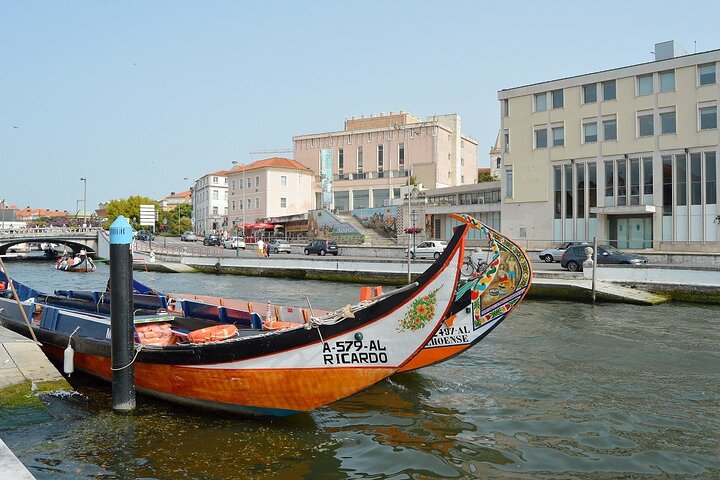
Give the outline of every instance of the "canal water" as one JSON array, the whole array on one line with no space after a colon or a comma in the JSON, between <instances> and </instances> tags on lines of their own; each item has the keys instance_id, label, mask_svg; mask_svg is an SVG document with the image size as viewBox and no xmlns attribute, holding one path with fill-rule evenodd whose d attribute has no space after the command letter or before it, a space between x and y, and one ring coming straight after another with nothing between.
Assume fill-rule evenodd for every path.
<instances>
[{"instance_id":1,"label":"canal water","mask_svg":"<svg viewBox=\"0 0 720 480\"><path fill-rule=\"evenodd\" d=\"M128 416L112 414L110 386L76 374L71 380L78 394L44 397L45 409L0 409L0 436L38 479L299 479L361 478L365 479L484 478L501 479L720 478L720 350L720 315L717 306L678 304L643 307L618 304L589 305L558 301L525 301L511 317L475 348L445 363L415 372L396 375L364 392L312 412L283 419L255 419L194 410L140 396L136 413ZM306 302L306 294L317 307L337 307L358 300L359 286L322 282L207 275L135 272L135 278L163 291L183 291L296 304ZM48 292L56 288L103 288L109 274L106 265L87 275L53 271L46 263L8 263L12 276Z\"/></svg>"}]
</instances>

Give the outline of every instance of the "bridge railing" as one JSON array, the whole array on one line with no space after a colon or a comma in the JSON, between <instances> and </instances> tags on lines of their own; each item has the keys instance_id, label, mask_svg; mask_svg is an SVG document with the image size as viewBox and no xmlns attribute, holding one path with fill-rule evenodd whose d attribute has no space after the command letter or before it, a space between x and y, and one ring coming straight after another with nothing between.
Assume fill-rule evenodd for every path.
<instances>
[{"instance_id":1,"label":"bridge railing","mask_svg":"<svg viewBox=\"0 0 720 480\"><path fill-rule=\"evenodd\" d=\"M80 227L76 228L64 227L36 227L34 228L7 228L4 230L0 229L0 238L9 239L28 237L68 236L97 236L98 231L103 230L98 227Z\"/></svg>"}]
</instances>

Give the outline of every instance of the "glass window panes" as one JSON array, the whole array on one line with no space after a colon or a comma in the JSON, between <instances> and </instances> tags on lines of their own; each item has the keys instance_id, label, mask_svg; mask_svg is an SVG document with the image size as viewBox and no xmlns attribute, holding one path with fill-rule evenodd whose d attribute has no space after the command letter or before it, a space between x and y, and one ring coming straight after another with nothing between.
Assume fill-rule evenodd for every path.
<instances>
[{"instance_id":1,"label":"glass window panes","mask_svg":"<svg viewBox=\"0 0 720 480\"><path fill-rule=\"evenodd\" d=\"M712 84L716 83L716 66L715 62L710 64L698 65L699 85L705 85Z\"/></svg>"},{"instance_id":2,"label":"glass window panes","mask_svg":"<svg viewBox=\"0 0 720 480\"><path fill-rule=\"evenodd\" d=\"M653 74L637 76L637 83L638 95L642 96L643 95L649 95L653 93Z\"/></svg>"},{"instance_id":3,"label":"glass window panes","mask_svg":"<svg viewBox=\"0 0 720 480\"><path fill-rule=\"evenodd\" d=\"M646 136L650 136L654 135L653 114L645 115L638 116L638 135L641 137Z\"/></svg>"},{"instance_id":4,"label":"glass window panes","mask_svg":"<svg viewBox=\"0 0 720 480\"><path fill-rule=\"evenodd\" d=\"M597 122L592 122L583 124L584 136L584 143L592 143L597 142Z\"/></svg>"},{"instance_id":5,"label":"glass window panes","mask_svg":"<svg viewBox=\"0 0 720 480\"><path fill-rule=\"evenodd\" d=\"M615 79L610 81L602 82L603 98L604 101L615 100L616 98L616 83Z\"/></svg>"},{"instance_id":6,"label":"glass window panes","mask_svg":"<svg viewBox=\"0 0 720 480\"><path fill-rule=\"evenodd\" d=\"M597 86L594 82L593 84L585 85L583 87L583 103L593 103L597 102Z\"/></svg>"},{"instance_id":7,"label":"glass window panes","mask_svg":"<svg viewBox=\"0 0 720 480\"><path fill-rule=\"evenodd\" d=\"M713 129L717 128L717 107L715 106L710 107L700 108L700 130Z\"/></svg>"},{"instance_id":8,"label":"glass window panes","mask_svg":"<svg viewBox=\"0 0 720 480\"><path fill-rule=\"evenodd\" d=\"M660 113L661 134L671 134L676 133L676 115L674 111L670 112Z\"/></svg>"},{"instance_id":9,"label":"glass window panes","mask_svg":"<svg viewBox=\"0 0 720 480\"><path fill-rule=\"evenodd\" d=\"M671 71L660 72L659 74L660 92L668 92L675 91L675 73L672 69Z\"/></svg>"},{"instance_id":10,"label":"glass window panes","mask_svg":"<svg viewBox=\"0 0 720 480\"><path fill-rule=\"evenodd\" d=\"M547 109L547 93L543 93L541 94L535 94L534 99L535 97L535 111L538 112L546 111Z\"/></svg>"},{"instance_id":11,"label":"glass window panes","mask_svg":"<svg viewBox=\"0 0 720 480\"><path fill-rule=\"evenodd\" d=\"M563 146L564 144L564 127L560 126L560 127L552 127L553 142L553 146Z\"/></svg>"},{"instance_id":12,"label":"glass window panes","mask_svg":"<svg viewBox=\"0 0 720 480\"><path fill-rule=\"evenodd\" d=\"M552 96L552 108L556 109L557 108L563 108L564 106L564 98L563 91L564 90L560 89L559 90L555 90L551 92Z\"/></svg>"},{"instance_id":13,"label":"glass window panes","mask_svg":"<svg viewBox=\"0 0 720 480\"><path fill-rule=\"evenodd\" d=\"M547 146L547 130L543 128L544 129L541 129L535 130L535 144L536 148L546 148Z\"/></svg>"},{"instance_id":14,"label":"glass window panes","mask_svg":"<svg viewBox=\"0 0 720 480\"><path fill-rule=\"evenodd\" d=\"M717 200L716 183L717 179L716 162L716 156L715 152L705 152L705 204L715 204Z\"/></svg>"},{"instance_id":15,"label":"glass window panes","mask_svg":"<svg viewBox=\"0 0 720 480\"><path fill-rule=\"evenodd\" d=\"M614 119L610 119L606 120L603 120L603 135L604 135L603 139L607 141L610 140L617 140L617 121Z\"/></svg>"},{"instance_id":16,"label":"glass window panes","mask_svg":"<svg viewBox=\"0 0 720 480\"><path fill-rule=\"evenodd\" d=\"M649 195L653 193L653 162L652 157L643 157L643 183L644 195Z\"/></svg>"}]
</instances>

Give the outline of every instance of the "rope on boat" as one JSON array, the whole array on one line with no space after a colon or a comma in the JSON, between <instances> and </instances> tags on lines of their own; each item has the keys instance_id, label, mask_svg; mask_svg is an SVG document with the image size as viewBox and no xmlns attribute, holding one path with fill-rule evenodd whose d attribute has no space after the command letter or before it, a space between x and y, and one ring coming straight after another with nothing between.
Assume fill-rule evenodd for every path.
<instances>
[{"instance_id":1,"label":"rope on boat","mask_svg":"<svg viewBox=\"0 0 720 480\"><path fill-rule=\"evenodd\" d=\"M362 301L360 303L353 305L348 305L323 316L317 317L310 316L309 324L316 328L323 325L334 325L347 318L354 318L354 312L364 309L373 304L381 300L416 287L419 285L418 282L414 282L395 290L384 293L370 300Z\"/></svg>"},{"instance_id":2,"label":"rope on boat","mask_svg":"<svg viewBox=\"0 0 720 480\"><path fill-rule=\"evenodd\" d=\"M121 367L116 367L118 368L111 367L111 371L119 371L129 367L134 364L139 354L143 347L143 344L137 344L136 347L136 352L132 360L126 365Z\"/></svg>"}]
</instances>

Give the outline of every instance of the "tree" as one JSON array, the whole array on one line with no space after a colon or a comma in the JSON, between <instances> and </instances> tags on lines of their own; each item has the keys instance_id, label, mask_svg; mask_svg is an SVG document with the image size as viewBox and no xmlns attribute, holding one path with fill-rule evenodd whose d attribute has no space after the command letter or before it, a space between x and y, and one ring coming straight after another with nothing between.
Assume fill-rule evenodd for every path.
<instances>
[{"instance_id":1,"label":"tree","mask_svg":"<svg viewBox=\"0 0 720 480\"><path fill-rule=\"evenodd\" d=\"M192 204L179 204L171 212L167 212L168 223L169 231L177 233L178 235L187 230L191 230Z\"/></svg>"},{"instance_id":2,"label":"tree","mask_svg":"<svg viewBox=\"0 0 720 480\"><path fill-rule=\"evenodd\" d=\"M478 172L478 183L482 183L495 181L498 179L489 172L481 171L482 172Z\"/></svg>"},{"instance_id":3,"label":"tree","mask_svg":"<svg viewBox=\"0 0 720 480\"><path fill-rule=\"evenodd\" d=\"M135 230L140 229L139 220L140 222L140 205L154 205L158 210L158 203L150 198L141 196L131 196L125 199L111 200L108 204L106 212L107 219L103 224L103 228L108 228L115 220L118 216L122 215L126 217L131 225Z\"/></svg>"}]
</instances>

